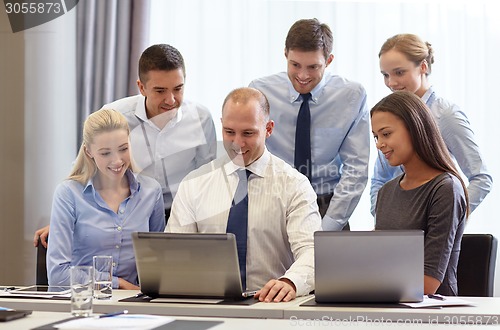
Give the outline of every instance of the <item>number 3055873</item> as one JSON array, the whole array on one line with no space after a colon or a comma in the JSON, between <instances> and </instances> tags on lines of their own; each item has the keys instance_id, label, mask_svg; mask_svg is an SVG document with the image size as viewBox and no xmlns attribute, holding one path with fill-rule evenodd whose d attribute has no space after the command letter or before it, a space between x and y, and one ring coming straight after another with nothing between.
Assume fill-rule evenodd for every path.
<instances>
[{"instance_id":1,"label":"number 3055873","mask_svg":"<svg viewBox=\"0 0 500 330\"><path fill-rule=\"evenodd\" d=\"M53 13L57 14L61 12L61 3L43 2L37 2L35 3L33 2L13 3L5 2L6 13L9 14L13 13L16 14L22 13L23 14L48 14Z\"/></svg>"}]
</instances>

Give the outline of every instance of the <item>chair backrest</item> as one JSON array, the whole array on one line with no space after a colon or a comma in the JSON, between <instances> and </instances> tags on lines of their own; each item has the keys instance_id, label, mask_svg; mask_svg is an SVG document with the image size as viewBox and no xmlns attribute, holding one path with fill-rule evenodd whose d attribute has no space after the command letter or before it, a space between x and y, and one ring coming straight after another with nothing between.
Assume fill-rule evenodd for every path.
<instances>
[{"instance_id":1,"label":"chair backrest","mask_svg":"<svg viewBox=\"0 0 500 330\"><path fill-rule=\"evenodd\" d=\"M42 245L41 240L39 237L38 241L37 252L37 256L36 261L37 259L36 274L36 284L39 285L48 285L48 281L46 263L46 257L47 249Z\"/></svg>"},{"instance_id":2,"label":"chair backrest","mask_svg":"<svg viewBox=\"0 0 500 330\"><path fill-rule=\"evenodd\" d=\"M458 292L459 296L466 296L489 297L493 297L495 267L496 263L497 247L497 239L493 236L489 234L464 234L462 238L460 255L457 270Z\"/></svg>"}]
</instances>

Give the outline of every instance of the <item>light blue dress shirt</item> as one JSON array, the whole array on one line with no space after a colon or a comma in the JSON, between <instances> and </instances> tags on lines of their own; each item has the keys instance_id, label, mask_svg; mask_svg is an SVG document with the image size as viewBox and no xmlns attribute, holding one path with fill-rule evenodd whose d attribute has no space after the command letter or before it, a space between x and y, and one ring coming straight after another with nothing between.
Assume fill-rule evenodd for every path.
<instances>
[{"instance_id":1,"label":"light blue dress shirt","mask_svg":"<svg viewBox=\"0 0 500 330\"><path fill-rule=\"evenodd\" d=\"M138 285L137 273L131 235L132 232L143 231L162 232L165 227L165 220L163 199L161 187L154 179L145 176L134 174L129 169L126 173L130 186L131 195L121 203L117 213L110 209L95 189L92 178L85 186L73 180L66 180L57 186L54 195L50 223L50 234L47 255L47 264L49 285L70 285L69 268L73 265L92 265L92 258L96 255L109 255L113 257L113 288L118 288L118 277L122 278L133 284Z\"/></svg>"},{"instance_id":2,"label":"light blue dress shirt","mask_svg":"<svg viewBox=\"0 0 500 330\"><path fill-rule=\"evenodd\" d=\"M347 222L359 201L361 195L367 184L370 142L369 114L366 105L366 93L363 87L358 83L350 81L326 71L320 83L311 91L312 97L310 101L311 121L311 130L312 186L318 195L333 193L329 207L323 219L322 224L324 230L341 230ZM295 132L297 118L302 99L291 83L285 71L277 74L251 81L250 86L261 90L267 97L270 104L270 118L276 122L272 135L266 141L269 151L294 166Z\"/></svg>"},{"instance_id":3,"label":"light blue dress shirt","mask_svg":"<svg viewBox=\"0 0 500 330\"><path fill-rule=\"evenodd\" d=\"M447 147L451 155L469 181L468 190L471 213L477 207L490 191L492 187L492 178L487 169L483 158L481 154L468 120L464 112L462 112L458 106L442 98L438 97L432 87L427 90L422 99L430 109L438 125L440 132ZM379 189L388 181L403 173L402 166L391 167L379 150L378 159L375 161L374 174L371 180L370 194L371 198L371 213L375 215L376 202Z\"/></svg>"}]
</instances>

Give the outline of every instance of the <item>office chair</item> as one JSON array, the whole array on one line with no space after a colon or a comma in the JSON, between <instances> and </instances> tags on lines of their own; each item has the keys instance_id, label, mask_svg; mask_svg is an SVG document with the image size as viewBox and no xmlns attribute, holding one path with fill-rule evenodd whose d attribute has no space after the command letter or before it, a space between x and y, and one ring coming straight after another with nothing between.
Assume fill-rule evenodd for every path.
<instances>
[{"instance_id":1,"label":"office chair","mask_svg":"<svg viewBox=\"0 0 500 330\"><path fill-rule=\"evenodd\" d=\"M494 282L497 248L497 239L493 236L489 234L464 234L462 238L461 247L457 270L458 295L461 296L493 297Z\"/></svg>"},{"instance_id":2,"label":"office chair","mask_svg":"<svg viewBox=\"0 0 500 330\"><path fill-rule=\"evenodd\" d=\"M37 251L37 255L36 260L37 258L36 275L36 284L39 285L48 285L48 281L46 263L46 257L47 249L42 245L41 240L39 237L38 242Z\"/></svg>"}]
</instances>

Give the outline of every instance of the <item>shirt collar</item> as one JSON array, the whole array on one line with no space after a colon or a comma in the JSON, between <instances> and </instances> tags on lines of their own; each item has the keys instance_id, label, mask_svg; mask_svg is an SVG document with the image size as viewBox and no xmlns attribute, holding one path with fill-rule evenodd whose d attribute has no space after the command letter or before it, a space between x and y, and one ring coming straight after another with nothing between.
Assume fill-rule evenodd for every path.
<instances>
[{"instance_id":1,"label":"shirt collar","mask_svg":"<svg viewBox=\"0 0 500 330\"><path fill-rule=\"evenodd\" d=\"M256 175L261 177L265 177L265 170L270 160L270 152L265 147L263 154L258 159L248 166L246 168ZM233 173L242 168L234 163L228 158L228 162L224 166L226 173L229 175Z\"/></svg>"},{"instance_id":2,"label":"shirt collar","mask_svg":"<svg viewBox=\"0 0 500 330\"><path fill-rule=\"evenodd\" d=\"M135 115L139 118L144 121L148 121L147 114L146 116L145 99L146 99L143 95L139 95L139 100L136 104Z\"/></svg>"},{"instance_id":3,"label":"shirt collar","mask_svg":"<svg viewBox=\"0 0 500 330\"><path fill-rule=\"evenodd\" d=\"M133 172L129 169L128 168L125 174L127 177L129 183L131 195L135 193L140 190L140 183L137 179L137 174ZM93 177L89 179L87 183L84 187L82 191L83 194L95 194L96 189L95 188L93 181L94 177Z\"/></svg>"},{"instance_id":4,"label":"shirt collar","mask_svg":"<svg viewBox=\"0 0 500 330\"><path fill-rule=\"evenodd\" d=\"M127 176L130 188L131 195L140 190L140 182L138 179L138 174L133 172L132 170L128 169L126 172L126 176Z\"/></svg>"},{"instance_id":5,"label":"shirt collar","mask_svg":"<svg viewBox=\"0 0 500 330\"><path fill-rule=\"evenodd\" d=\"M326 77L327 73L326 71L320 82L314 87L310 93L311 93L311 101L315 103L317 103L321 92L326 83ZM292 103L302 100L300 94L294 88L289 78L287 80L289 92L289 96L288 100Z\"/></svg>"},{"instance_id":6,"label":"shirt collar","mask_svg":"<svg viewBox=\"0 0 500 330\"><path fill-rule=\"evenodd\" d=\"M424 94L421 99L422 99L423 102L427 104L428 101L430 97L434 91L432 87L432 85Z\"/></svg>"}]
</instances>

